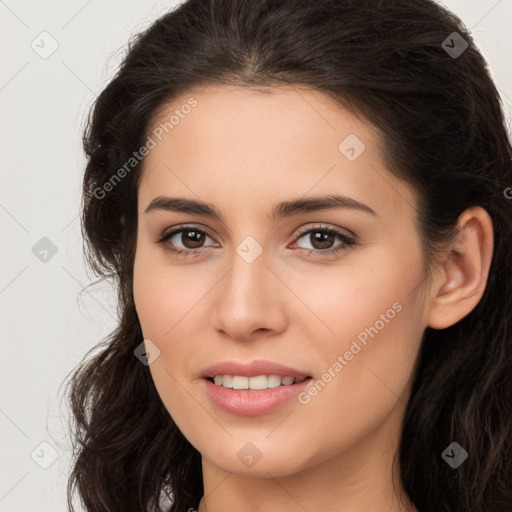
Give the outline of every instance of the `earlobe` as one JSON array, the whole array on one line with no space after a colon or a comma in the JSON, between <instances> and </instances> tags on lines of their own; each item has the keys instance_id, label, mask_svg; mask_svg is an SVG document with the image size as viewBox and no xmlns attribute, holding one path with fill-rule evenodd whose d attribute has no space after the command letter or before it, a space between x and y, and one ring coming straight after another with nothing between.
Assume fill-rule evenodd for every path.
<instances>
[{"instance_id":1,"label":"earlobe","mask_svg":"<svg viewBox=\"0 0 512 512\"><path fill-rule=\"evenodd\" d=\"M466 316L476 307L484 292L487 282L493 250L493 232L492 221L488 213L482 207L472 207L461 214L458 221L459 232L456 238L447 251L447 255L434 279L434 284L431 288L431 294L429 308L427 314L427 325L434 329L443 329L453 325Z\"/></svg>"}]
</instances>

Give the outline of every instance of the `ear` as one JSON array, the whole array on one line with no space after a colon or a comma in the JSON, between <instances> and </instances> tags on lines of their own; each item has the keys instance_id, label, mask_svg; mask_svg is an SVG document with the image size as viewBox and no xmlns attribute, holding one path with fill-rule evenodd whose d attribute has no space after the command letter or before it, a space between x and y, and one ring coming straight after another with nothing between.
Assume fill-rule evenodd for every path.
<instances>
[{"instance_id":1,"label":"ear","mask_svg":"<svg viewBox=\"0 0 512 512\"><path fill-rule=\"evenodd\" d=\"M492 221L486 210L480 207L472 207L461 214L458 221L459 232L447 251L444 261L436 271L430 291L430 304L427 314L427 326L436 329L444 329L454 324L466 316L476 307L484 292L487 282L493 251L493 230Z\"/></svg>"}]
</instances>

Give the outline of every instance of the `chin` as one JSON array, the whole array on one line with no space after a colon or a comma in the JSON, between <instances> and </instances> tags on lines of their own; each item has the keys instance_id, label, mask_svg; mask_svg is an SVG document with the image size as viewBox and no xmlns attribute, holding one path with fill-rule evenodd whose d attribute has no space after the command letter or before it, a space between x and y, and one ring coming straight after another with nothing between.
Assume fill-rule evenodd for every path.
<instances>
[{"instance_id":1,"label":"chin","mask_svg":"<svg viewBox=\"0 0 512 512\"><path fill-rule=\"evenodd\" d=\"M219 453L211 453L211 443L206 452L202 452L207 459L214 465L227 472L247 476L266 478L270 476L281 477L292 475L305 469L308 465L306 458L297 456L297 446L286 447L281 444L273 447L273 443L253 441L255 442L246 441L247 435L243 441L233 441L229 447L225 445L218 445Z\"/></svg>"}]
</instances>

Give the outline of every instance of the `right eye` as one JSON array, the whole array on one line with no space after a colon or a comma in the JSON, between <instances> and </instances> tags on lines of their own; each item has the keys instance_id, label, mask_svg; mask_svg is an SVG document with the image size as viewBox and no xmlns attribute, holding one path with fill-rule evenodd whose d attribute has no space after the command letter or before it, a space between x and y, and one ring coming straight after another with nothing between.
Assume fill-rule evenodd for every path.
<instances>
[{"instance_id":1,"label":"right eye","mask_svg":"<svg viewBox=\"0 0 512 512\"><path fill-rule=\"evenodd\" d=\"M206 237L211 238L206 232L194 226L182 226L163 234L159 237L156 243L160 244L166 252L170 252L177 255L184 256L195 253L202 252L205 248L201 246L204 242ZM176 244L180 243L184 246L182 247Z\"/></svg>"}]
</instances>

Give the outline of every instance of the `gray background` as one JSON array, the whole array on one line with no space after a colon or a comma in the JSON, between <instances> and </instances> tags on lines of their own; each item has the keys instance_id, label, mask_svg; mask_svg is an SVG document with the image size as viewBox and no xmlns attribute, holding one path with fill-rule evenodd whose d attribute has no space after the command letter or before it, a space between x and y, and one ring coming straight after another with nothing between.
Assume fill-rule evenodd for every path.
<instances>
[{"instance_id":1,"label":"gray background","mask_svg":"<svg viewBox=\"0 0 512 512\"><path fill-rule=\"evenodd\" d=\"M145 2L133 0L102 2L97 0L49 1L44 2L0 0L1 73L0 77L1 153L0 217L2 238L0 285L0 311L2 326L2 343L0 401L0 512L23 512L34 509L40 512L66 511L65 492L70 456L67 427L67 414L60 385L86 352L116 326L116 302L114 292L106 283L83 290L95 277L84 267L79 220L81 178L85 162L80 144L87 110L114 73L129 38L179 2L163 1ZM512 112L512 35L512 0L445 0L444 4L460 16L473 35L489 66L503 99L510 131ZM58 48L48 57L52 44Z\"/></svg>"}]
</instances>

